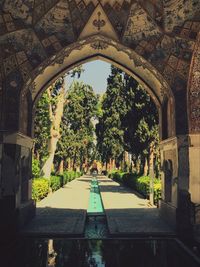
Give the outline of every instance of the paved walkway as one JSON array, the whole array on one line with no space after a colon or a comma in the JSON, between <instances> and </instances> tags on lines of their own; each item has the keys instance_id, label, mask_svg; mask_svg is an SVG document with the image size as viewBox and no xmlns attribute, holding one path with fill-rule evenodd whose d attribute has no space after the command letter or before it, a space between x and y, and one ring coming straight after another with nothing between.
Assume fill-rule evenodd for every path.
<instances>
[{"instance_id":1,"label":"paved walkway","mask_svg":"<svg viewBox=\"0 0 200 267\"><path fill-rule=\"evenodd\" d=\"M69 183L57 191L51 194L46 198L37 204L36 216L22 231L22 233L27 235L56 236L79 237L84 235L85 226L87 211L89 204L90 184L92 177L90 176L83 176ZM108 178L104 176L98 176L99 185L108 225L109 233L111 236L150 235L173 235L173 233L169 227L161 220L158 214L158 209L154 208L149 208L148 203L145 199L135 192L127 188L122 186Z\"/></svg>"},{"instance_id":2,"label":"paved walkway","mask_svg":"<svg viewBox=\"0 0 200 267\"><path fill-rule=\"evenodd\" d=\"M160 235L158 236L167 235L174 235L173 231L169 227L159 216L157 208L149 207L148 201L139 194L130 189L123 186L104 176L100 176L102 177L98 177L99 185L102 199L107 219L108 226L109 230L111 236L127 236L134 235L139 236Z\"/></svg>"},{"instance_id":3,"label":"paved walkway","mask_svg":"<svg viewBox=\"0 0 200 267\"><path fill-rule=\"evenodd\" d=\"M67 184L62 188L51 194L46 198L41 201L37 204L36 216L21 233L31 235L39 235L43 236L47 235L64 236L84 236L84 230L89 198L90 186L91 177L83 176Z\"/></svg>"}]
</instances>

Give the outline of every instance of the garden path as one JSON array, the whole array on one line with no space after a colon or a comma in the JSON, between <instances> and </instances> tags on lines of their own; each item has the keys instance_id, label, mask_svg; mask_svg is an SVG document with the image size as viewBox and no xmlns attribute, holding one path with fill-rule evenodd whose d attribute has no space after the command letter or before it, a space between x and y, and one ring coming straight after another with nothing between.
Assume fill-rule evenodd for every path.
<instances>
[{"instance_id":1,"label":"garden path","mask_svg":"<svg viewBox=\"0 0 200 267\"><path fill-rule=\"evenodd\" d=\"M27 235L56 236L83 236L88 205L88 202L90 190L90 185L91 177L87 176L83 176L68 183L62 188L50 194L44 199L37 203L36 215L34 219L22 230L22 233Z\"/></svg>"},{"instance_id":2,"label":"garden path","mask_svg":"<svg viewBox=\"0 0 200 267\"><path fill-rule=\"evenodd\" d=\"M128 188L123 186L107 177L103 176L99 176L98 178L101 195L107 219L108 226L109 230L111 236L151 236L174 236L174 231L159 217L159 210L155 207L150 206L148 200L144 199L141 195L134 191Z\"/></svg>"},{"instance_id":3,"label":"garden path","mask_svg":"<svg viewBox=\"0 0 200 267\"><path fill-rule=\"evenodd\" d=\"M37 204L36 215L34 219L21 231L23 235L33 236L80 237L84 237L84 233L86 220L87 210L89 204L90 184L92 177L93 176L85 175L67 184L62 188L51 194ZM147 200L137 193L132 190L121 185L104 176L98 176L99 186L107 220L110 236L122 236L126 237L135 236L170 236L175 234L173 232L169 227L159 216L158 209L154 207L150 207Z\"/></svg>"}]
</instances>

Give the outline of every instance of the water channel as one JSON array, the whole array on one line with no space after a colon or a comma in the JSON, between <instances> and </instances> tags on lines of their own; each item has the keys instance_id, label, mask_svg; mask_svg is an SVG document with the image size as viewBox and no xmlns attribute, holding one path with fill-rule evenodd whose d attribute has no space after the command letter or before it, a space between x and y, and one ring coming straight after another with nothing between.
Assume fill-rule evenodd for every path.
<instances>
[{"instance_id":1,"label":"water channel","mask_svg":"<svg viewBox=\"0 0 200 267\"><path fill-rule=\"evenodd\" d=\"M90 190L89 203L87 211L87 216L85 228L85 237L89 239L99 238L98 239L109 237L108 236L108 230L106 218L99 188L98 180L94 177L91 182Z\"/></svg>"},{"instance_id":2,"label":"water channel","mask_svg":"<svg viewBox=\"0 0 200 267\"><path fill-rule=\"evenodd\" d=\"M163 238L127 238L109 238L109 233L105 214L97 179L93 178L91 182L90 194L85 229L85 237L77 239L69 238L61 238L19 237L9 242L0 243L0 266L5 267L93 267L200 267L200 260L196 254L190 250L177 239Z\"/></svg>"}]
</instances>

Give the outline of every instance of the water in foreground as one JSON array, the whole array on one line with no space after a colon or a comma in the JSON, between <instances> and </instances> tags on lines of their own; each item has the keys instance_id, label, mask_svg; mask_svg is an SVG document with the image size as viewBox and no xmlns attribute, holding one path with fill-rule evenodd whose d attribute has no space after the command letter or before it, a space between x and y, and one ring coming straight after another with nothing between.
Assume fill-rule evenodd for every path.
<instances>
[{"instance_id":1,"label":"water in foreground","mask_svg":"<svg viewBox=\"0 0 200 267\"><path fill-rule=\"evenodd\" d=\"M179 241L170 239L98 239L55 239L33 238L23 237L8 246L10 247L5 246L0 250L1 256L1 262L0 266L5 267L58 267L130 267L195 267L200 266L200 261L182 245Z\"/></svg>"}]
</instances>

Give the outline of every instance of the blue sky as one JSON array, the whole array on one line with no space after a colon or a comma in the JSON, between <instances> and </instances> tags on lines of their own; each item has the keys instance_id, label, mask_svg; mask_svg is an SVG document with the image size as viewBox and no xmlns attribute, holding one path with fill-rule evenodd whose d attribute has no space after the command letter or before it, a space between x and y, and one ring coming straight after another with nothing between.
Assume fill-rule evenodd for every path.
<instances>
[{"instance_id":1,"label":"blue sky","mask_svg":"<svg viewBox=\"0 0 200 267\"><path fill-rule=\"evenodd\" d=\"M99 94L101 94L105 92L106 91L107 81L107 77L109 76L110 72L111 65L110 64L100 60L96 60L94 61L93 61L83 64L83 67L85 71L82 73L80 78L79 81L83 81L83 82L92 86L94 91ZM69 77L67 79L67 83L70 84L70 83L73 79Z\"/></svg>"}]
</instances>

